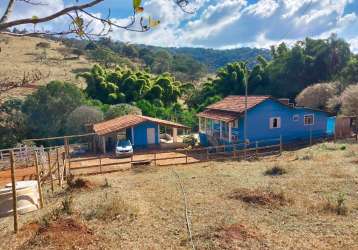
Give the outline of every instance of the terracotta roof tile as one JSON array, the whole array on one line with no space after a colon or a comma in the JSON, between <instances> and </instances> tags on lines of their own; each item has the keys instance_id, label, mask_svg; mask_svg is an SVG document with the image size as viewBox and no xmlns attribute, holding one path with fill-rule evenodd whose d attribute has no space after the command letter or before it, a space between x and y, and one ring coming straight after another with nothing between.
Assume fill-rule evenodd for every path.
<instances>
[{"instance_id":1,"label":"terracotta roof tile","mask_svg":"<svg viewBox=\"0 0 358 250\"><path fill-rule=\"evenodd\" d=\"M144 122L149 121L162 125L171 127L182 128L189 128L185 126L180 124L168 121L150 117L138 115L125 115L127 116L123 116L106 121L98 123L93 125L93 129L95 133L99 135L103 135L115 132L124 129L137 125Z\"/></svg>"},{"instance_id":2,"label":"terracotta roof tile","mask_svg":"<svg viewBox=\"0 0 358 250\"><path fill-rule=\"evenodd\" d=\"M241 113L245 111L245 96L229 96L218 102L208 106L206 109L212 109L216 110L229 111L239 113ZM270 96L248 96L247 99L247 109L250 109L262 102L270 98Z\"/></svg>"},{"instance_id":3,"label":"terracotta roof tile","mask_svg":"<svg viewBox=\"0 0 358 250\"><path fill-rule=\"evenodd\" d=\"M209 118L209 119L225 121L226 122L230 122L238 118L239 116L237 113L225 111L217 110L212 110L208 109L198 114L199 117Z\"/></svg>"}]
</instances>

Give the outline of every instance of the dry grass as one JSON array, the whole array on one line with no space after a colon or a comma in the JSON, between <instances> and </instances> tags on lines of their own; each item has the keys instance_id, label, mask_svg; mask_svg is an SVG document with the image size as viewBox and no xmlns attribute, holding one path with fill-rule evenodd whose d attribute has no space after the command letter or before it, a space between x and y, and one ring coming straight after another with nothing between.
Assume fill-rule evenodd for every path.
<instances>
[{"instance_id":1,"label":"dry grass","mask_svg":"<svg viewBox=\"0 0 358 250\"><path fill-rule=\"evenodd\" d=\"M129 206L124 200L117 196L112 197L108 197L108 195L106 192L105 198L101 200L96 204L94 205L92 210L88 213L84 215L87 220L97 219L105 221L111 221L115 220L126 221L131 221L137 218L138 213L138 209L133 207Z\"/></svg>"},{"instance_id":2,"label":"dry grass","mask_svg":"<svg viewBox=\"0 0 358 250\"><path fill-rule=\"evenodd\" d=\"M4 35L0 35L0 42L1 51L0 56L0 79L4 79L9 78L13 80L21 80L24 74L35 71L39 71L46 77L35 83L34 84L39 86L47 84L50 80L60 80L72 82L83 87L85 83L80 79L76 79L76 74L86 69L91 68L92 63L82 56L78 59L74 60L64 60L65 56L62 51L69 50L60 42L51 41L40 38L28 37L12 37ZM2 98L19 97L23 97L35 90L32 88L17 88L6 93ZM50 43L50 48L36 48L36 44L42 43ZM45 52L47 58L42 58Z\"/></svg>"},{"instance_id":3,"label":"dry grass","mask_svg":"<svg viewBox=\"0 0 358 250\"><path fill-rule=\"evenodd\" d=\"M189 211L195 245L200 249L358 249L358 225L356 221L358 214L358 166L355 162L358 145L345 143L346 150L339 149L343 144L326 143L294 152L284 152L282 156L265 158L255 162L212 162L173 167L182 178L188 200ZM169 167L158 167L156 171L149 171L140 173L129 171L89 177L88 180L94 183L104 183L106 177L108 185L104 188L99 187L78 192L71 192L73 199L73 212L70 218L76 218L87 227L106 249L190 249L185 221L183 198L176 179ZM11 233L11 217L0 220L0 249L6 249L10 244L14 248L23 246L25 241ZM47 194L46 200L52 205L41 211L20 216L20 225L24 225L36 218L41 218L52 209L60 206L64 196ZM228 197L235 189L241 195L253 194L270 198L275 203L254 204ZM266 170L275 166L283 166L287 173L277 178L270 178L263 175ZM94 210L98 213L98 217L86 218ZM340 194L344 194L343 202L339 202ZM56 244L48 240L49 248ZM301 159L307 155L311 155L309 160ZM337 150L323 149L337 147ZM339 215L346 209L345 215ZM282 199L285 205L281 206Z\"/></svg>"}]
</instances>

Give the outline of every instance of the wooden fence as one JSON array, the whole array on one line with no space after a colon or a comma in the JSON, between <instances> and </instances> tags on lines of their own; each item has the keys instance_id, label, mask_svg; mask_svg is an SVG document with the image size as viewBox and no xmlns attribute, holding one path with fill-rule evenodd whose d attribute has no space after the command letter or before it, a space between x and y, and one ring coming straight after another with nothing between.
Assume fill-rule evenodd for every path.
<instances>
[{"instance_id":1,"label":"wooden fence","mask_svg":"<svg viewBox=\"0 0 358 250\"><path fill-rule=\"evenodd\" d=\"M282 141L279 137L278 139L263 141L259 141L249 144L242 143L233 145L227 145L190 149L181 149L173 151L165 151L142 154L123 159L117 159L113 156L107 155L99 155L74 158L68 158L68 173L75 175L91 175L128 170L134 166L141 165L164 166L198 163L198 162L230 160L241 160L257 158L269 155L279 155L282 151Z\"/></svg>"}]
</instances>

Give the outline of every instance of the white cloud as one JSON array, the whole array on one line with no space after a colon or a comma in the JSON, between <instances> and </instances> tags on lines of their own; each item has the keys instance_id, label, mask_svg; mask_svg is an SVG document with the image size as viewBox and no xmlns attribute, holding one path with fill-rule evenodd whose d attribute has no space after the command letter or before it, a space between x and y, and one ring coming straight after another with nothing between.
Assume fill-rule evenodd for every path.
<instances>
[{"instance_id":1,"label":"white cloud","mask_svg":"<svg viewBox=\"0 0 358 250\"><path fill-rule=\"evenodd\" d=\"M358 51L358 18L356 13L346 13L346 6L355 0L259 0L255 3L250 3L246 0L194 0L193 5L196 11L193 15L182 12L174 2L169 0L146 0L144 4L144 17L150 16L160 20L161 24L151 31L144 33L129 32L116 28L110 37L127 42L166 46L197 46L221 48L227 48L243 46L249 46L268 47L283 40L290 42L310 36L311 37L324 37L334 32L348 40L354 49ZM30 6L18 3L15 13L15 17L42 16L58 10L64 7L64 0L43 0L51 4L47 6ZM62 19L44 26L53 30L67 27L67 23ZM125 24L129 21L127 17L116 16L115 21L121 24ZM103 25L99 22L95 22L91 26L98 31ZM101 16L100 12L95 15Z\"/></svg>"}]
</instances>

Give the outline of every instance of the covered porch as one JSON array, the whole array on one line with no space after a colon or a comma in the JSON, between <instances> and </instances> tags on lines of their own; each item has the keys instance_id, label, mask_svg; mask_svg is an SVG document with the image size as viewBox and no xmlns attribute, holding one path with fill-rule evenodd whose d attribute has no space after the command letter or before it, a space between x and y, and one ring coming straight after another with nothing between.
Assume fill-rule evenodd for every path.
<instances>
[{"instance_id":1,"label":"covered porch","mask_svg":"<svg viewBox=\"0 0 358 250\"><path fill-rule=\"evenodd\" d=\"M209 110L204 111L198 114L199 120L199 134L201 137L206 136L209 144L215 145L224 144L228 144L237 143L239 140L239 118L240 118L237 114L229 112Z\"/></svg>"}]
</instances>

